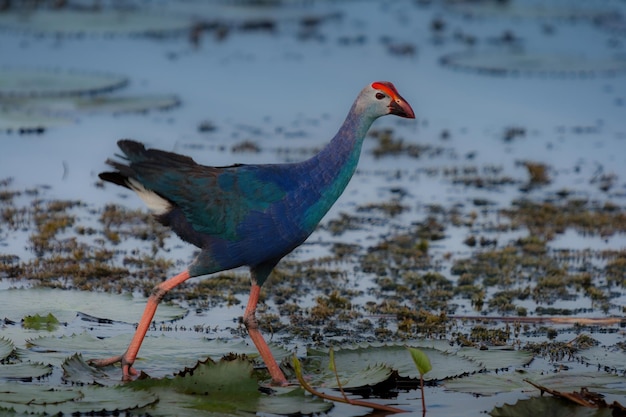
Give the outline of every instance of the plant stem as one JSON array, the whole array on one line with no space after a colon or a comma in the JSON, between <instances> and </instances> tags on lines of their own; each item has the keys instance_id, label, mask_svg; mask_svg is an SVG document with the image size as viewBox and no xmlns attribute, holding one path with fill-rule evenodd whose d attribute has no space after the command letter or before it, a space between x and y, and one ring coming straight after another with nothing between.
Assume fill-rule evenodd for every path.
<instances>
[{"instance_id":1,"label":"plant stem","mask_svg":"<svg viewBox=\"0 0 626 417\"><path fill-rule=\"evenodd\" d=\"M303 388L311 394L324 399L359 406L370 408L377 410L398 413L404 413L408 411L393 407L361 400L353 400L346 397L337 397L317 391L306 382L302 374L299 360L294 356L294 368L296 377Z\"/></svg>"},{"instance_id":2,"label":"plant stem","mask_svg":"<svg viewBox=\"0 0 626 417\"><path fill-rule=\"evenodd\" d=\"M334 358L334 353L330 355L330 358L332 366L336 379L338 387L344 399L348 402L350 401L344 391L337 372L336 365ZM331 348L331 352L332 353L332 346Z\"/></svg>"},{"instance_id":3,"label":"plant stem","mask_svg":"<svg viewBox=\"0 0 626 417\"><path fill-rule=\"evenodd\" d=\"M425 397L424 392L424 381L423 374L420 374L420 380L421 398L423 410L423 415L425 415L426 411Z\"/></svg>"}]
</instances>

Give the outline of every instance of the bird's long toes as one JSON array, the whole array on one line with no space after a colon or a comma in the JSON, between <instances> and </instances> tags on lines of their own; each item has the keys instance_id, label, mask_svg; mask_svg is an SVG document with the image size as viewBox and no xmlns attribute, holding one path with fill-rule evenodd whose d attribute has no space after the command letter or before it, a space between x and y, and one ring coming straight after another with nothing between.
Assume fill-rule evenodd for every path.
<instances>
[{"instance_id":1,"label":"bird's long toes","mask_svg":"<svg viewBox=\"0 0 626 417\"><path fill-rule=\"evenodd\" d=\"M109 357L111 358L97 359L90 359L86 362L91 366L97 367L99 368L108 366L122 361L122 355L118 355L120 356Z\"/></svg>"}]
</instances>

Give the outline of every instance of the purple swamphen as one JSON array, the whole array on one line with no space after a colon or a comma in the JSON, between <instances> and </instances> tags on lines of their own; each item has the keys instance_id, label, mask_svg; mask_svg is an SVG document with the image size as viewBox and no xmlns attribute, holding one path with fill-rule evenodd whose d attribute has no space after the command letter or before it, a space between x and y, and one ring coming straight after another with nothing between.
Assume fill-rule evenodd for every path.
<instances>
[{"instance_id":1,"label":"purple swamphen","mask_svg":"<svg viewBox=\"0 0 626 417\"><path fill-rule=\"evenodd\" d=\"M355 172L363 141L369 128L378 117L391 114L406 118L415 118L414 111L390 82L374 82L361 91L335 137L314 157L299 163L252 165L237 165L222 167L203 166L186 156L154 149L146 149L142 143L123 139L117 143L124 154L122 162L106 160L116 171L101 173L99 178L131 189L147 204L159 222L169 227L184 240L202 249L188 269L158 285L153 289L135 333L125 353L111 358L89 361L97 367L121 362L124 380L129 380L138 373L132 366L160 301L167 292L188 279L248 265L251 275L251 290L243 321L271 376L273 384L284 385L288 383L259 330L255 315L261 286L281 259L305 241L341 194Z\"/></svg>"}]
</instances>

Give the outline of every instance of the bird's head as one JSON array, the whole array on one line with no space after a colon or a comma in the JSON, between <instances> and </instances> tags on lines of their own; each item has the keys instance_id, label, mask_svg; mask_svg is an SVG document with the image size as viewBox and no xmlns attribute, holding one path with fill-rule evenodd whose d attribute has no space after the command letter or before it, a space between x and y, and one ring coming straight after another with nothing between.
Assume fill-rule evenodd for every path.
<instances>
[{"instance_id":1,"label":"bird's head","mask_svg":"<svg viewBox=\"0 0 626 417\"><path fill-rule=\"evenodd\" d=\"M359 110L367 113L375 118L386 115L391 114L406 118L415 118L415 113L409 104L398 92L395 87L391 82L381 81L377 81L364 88L357 100L357 106L361 108Z\"/></svg>"}]
</instances>

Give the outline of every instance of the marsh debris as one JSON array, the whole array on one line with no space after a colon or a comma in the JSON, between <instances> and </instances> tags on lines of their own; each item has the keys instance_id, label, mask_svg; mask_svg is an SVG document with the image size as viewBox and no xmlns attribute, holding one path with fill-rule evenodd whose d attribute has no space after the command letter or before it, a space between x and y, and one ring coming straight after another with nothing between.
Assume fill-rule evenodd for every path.
<instances>
[{"instance_id":1,"label":"marsh debris","mask_svg":"<svg viewBox=\"0 0 626 417\"><path fill-rule=\"evenodd\" d=\"M509 218L513 228L526 227L532 236L542 236L551 240L556 234L561 234L568 228L572 228L582 233L590 235L611 236L617 233L626 233L626 213L624 209L609 202L602 202L576 198L569 198L564 201L555 202L551 201L537 202L526 199L518 199L513 201L511 208L501 209L501 214Z\"/></svg>"},{"instance_id":2,"label":"marsh debris","mask_svg":"<svg viewBox=\"0 0 626 417\"><path fill-rule=\"evenodd\" d=\"M403 138L397 138L392 129L385 129L379 130L371 128L369 136L377 140L377 147L373 149L373 155L377 158L385 156L408 156L414 158L419 158L424 155L431 157L444 153L444 148L414 143L406 143Z\"/></svg>"}]
</instances>

